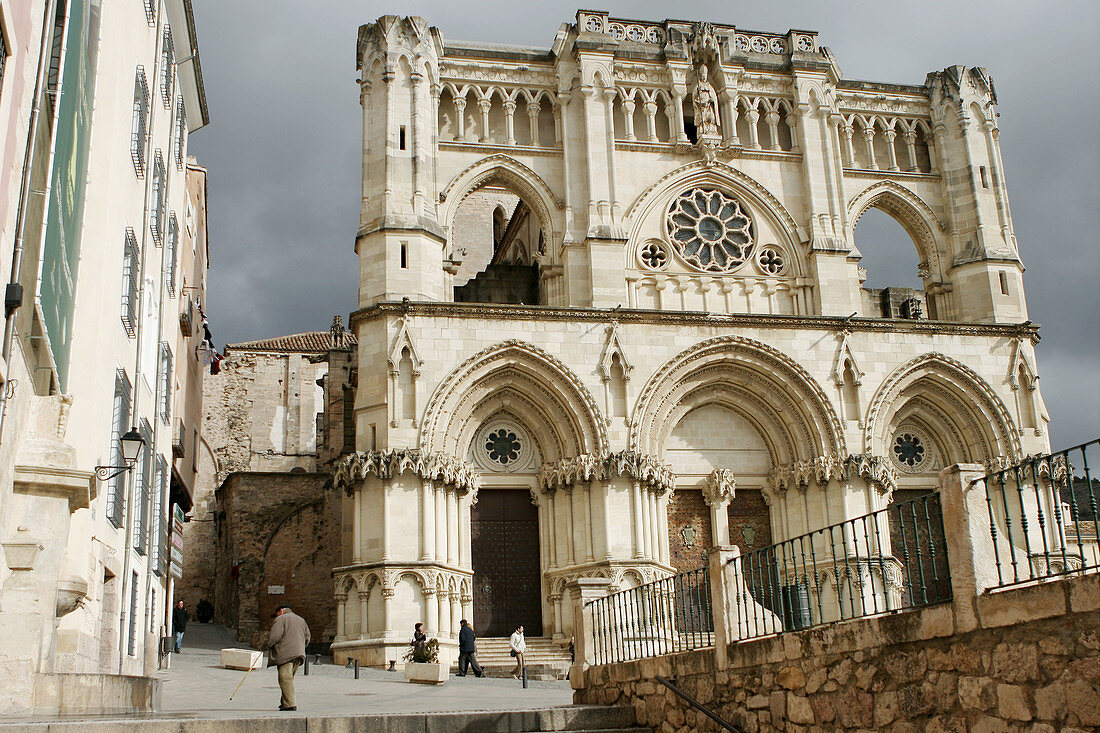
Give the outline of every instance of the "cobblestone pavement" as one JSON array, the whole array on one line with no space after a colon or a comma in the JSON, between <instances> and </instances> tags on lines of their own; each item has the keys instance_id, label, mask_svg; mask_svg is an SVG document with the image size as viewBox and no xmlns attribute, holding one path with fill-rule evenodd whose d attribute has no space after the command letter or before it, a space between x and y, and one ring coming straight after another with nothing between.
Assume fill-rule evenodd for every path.
<instances>
[{"instance_id":1,"label":"cobblestone pavement","mask_svg":"<svg viewBox=\"0 0 1100 733\"><path fill-rule=\"evenodd\" d=\"M327 715L378 713L523 710L572 704L572 693L568 681L529 681L527 690L517 680L451 676L443 685L420 685L407 682L401 673L361 667L359 680L355 680L351 669L324 663L310 665L310 675L297 674L295 681L298 714L314 712ZM220 667L220 648L240 646L222 626L191 623L185 636L182 654L171 655L171 668L156 673L163 680L162 713L174 717L245 717L271 713L277 708L280 694L274 668L260 667L250 672L231 702L228 698L246 673Z\"/></svg>"}]
</instances>

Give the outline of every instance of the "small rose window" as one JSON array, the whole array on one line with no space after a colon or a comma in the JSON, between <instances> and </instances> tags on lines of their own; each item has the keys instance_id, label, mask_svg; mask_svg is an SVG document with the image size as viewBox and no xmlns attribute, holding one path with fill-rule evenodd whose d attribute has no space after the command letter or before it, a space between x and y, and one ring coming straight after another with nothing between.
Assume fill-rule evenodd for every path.
<instances>
[{"instance_id":1,"label":"small rose window","mask_svg":"<svg viewBox=\"0 0 1100 733\"><path fill-rule=\"evenodd\" d=\"M675 199L666 216L666 224L668 235L681 257L690 265L709 272L731 272L745 262L751 255L754 244L753 224L750 217L738 201L718 190L697 188L685 192Z\"/></svg>"}]
</instances>

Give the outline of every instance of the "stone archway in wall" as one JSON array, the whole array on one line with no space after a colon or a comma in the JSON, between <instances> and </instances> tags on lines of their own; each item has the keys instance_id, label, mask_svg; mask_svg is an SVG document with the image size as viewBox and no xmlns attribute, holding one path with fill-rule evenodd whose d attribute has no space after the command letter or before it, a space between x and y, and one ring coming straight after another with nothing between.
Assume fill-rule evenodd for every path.
<instances>
[{"instance_id":1,"label":"stone archway in wall","mask_svg":"<svg viewBox=\"0 0 1100 733\"><path fill-rule=\"evenodd\" d=\"M308 623L314 643L332 639L335 633L335 599L332 592L331 570L333 557L339 557L338 534L331 531L334 519L329 515L326 502L319 501L304 506L295 511L277 526L266 546L263 558L263 582L259 590L259 619L262 627L267 627L276 608L285 603Z\"/></svg>"}]
</instances>

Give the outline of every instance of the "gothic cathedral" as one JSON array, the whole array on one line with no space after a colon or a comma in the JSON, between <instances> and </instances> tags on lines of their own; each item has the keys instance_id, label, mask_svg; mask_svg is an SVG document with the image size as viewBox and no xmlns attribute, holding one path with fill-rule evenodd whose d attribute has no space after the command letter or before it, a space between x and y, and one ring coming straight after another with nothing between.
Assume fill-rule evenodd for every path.
<instances>
[{"instance_id":1,"label":"gothic cathedral","mask_svg":"<svg viewBox=\"0 0 1100 733\"><path fill-rule=\"evenodd\" d=\"M756 550L934 488L940 467L961 462L997 465L1048 449L1046 412L1038 387L1034 346L1039 336L1028 319L999 146L995 90L985 69L951 66L914 85L847 80L815 32L766 33L709 23L634 21L582 10L558 30L549 49L447 41L421 18L385 16L359 29L357 52L363 120L362 202L355 247L359 263L355 451L338 461L333 482L343 494L342 556L335 559L336 659L379 665L400 657L416 620L452 655L460 618L471 619L480 636L503 636L522 623L529 634L569 645L572 622L562 588L577 577L600 579L610 593L702 565L713 544ZM912 239L921 288L869 288L852 233L871 208L892 216Z\"/></svg>"}]
</instances>

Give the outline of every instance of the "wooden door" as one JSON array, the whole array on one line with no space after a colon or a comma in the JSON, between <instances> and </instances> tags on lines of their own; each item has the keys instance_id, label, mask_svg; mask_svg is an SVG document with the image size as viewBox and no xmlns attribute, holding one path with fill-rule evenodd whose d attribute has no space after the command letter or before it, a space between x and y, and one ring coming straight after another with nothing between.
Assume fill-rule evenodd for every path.
<instances>
[{"instance_id":1,"label":"wooden door","mask_svg":"<svg viewBox=\"0 0 1100 733\"><path fill-rule=\"evenodd\" d=\"M541 575L537 508L532 504L527 490L482 490L478 492L478 500L471 513L471 543L473 576L473 622L479 637L498 637L511 635L516 625L523 624L527 636L542 636Z\"/></svg>"}]
</instances>

